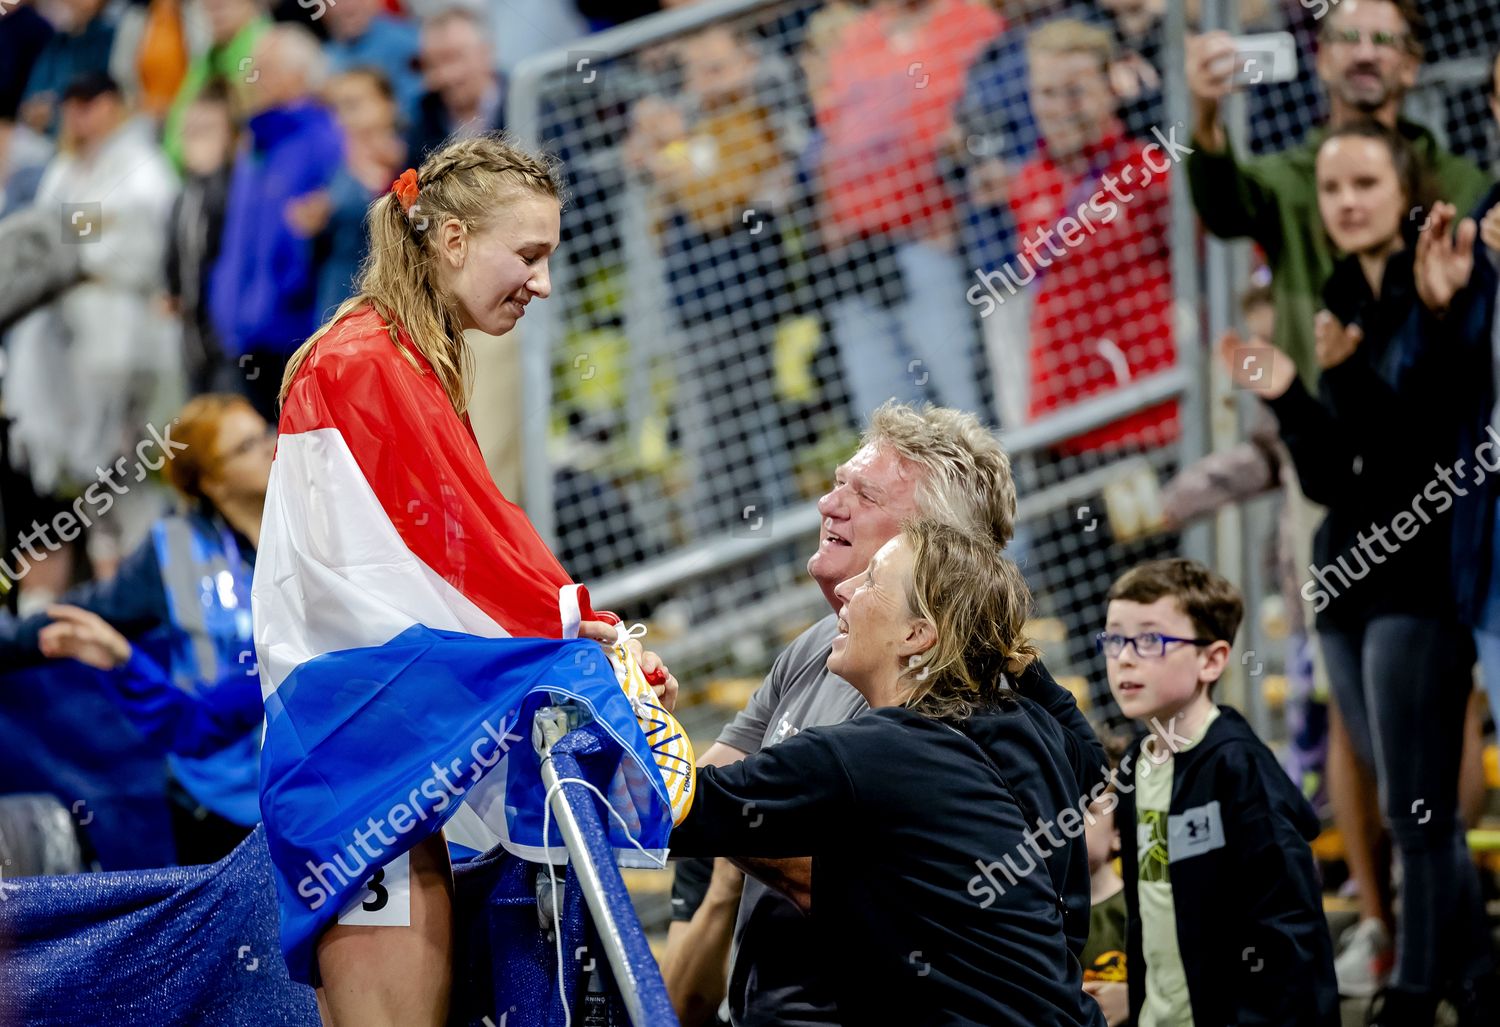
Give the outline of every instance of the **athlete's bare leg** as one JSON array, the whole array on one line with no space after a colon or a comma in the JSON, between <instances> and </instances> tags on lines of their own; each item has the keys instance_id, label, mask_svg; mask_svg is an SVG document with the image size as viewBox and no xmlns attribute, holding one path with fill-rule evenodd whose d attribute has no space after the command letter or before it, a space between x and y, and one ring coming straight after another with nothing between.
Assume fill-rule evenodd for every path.
<instances>
[{"instance_id":1,"label":"athlete's bare leg","mask_svg":"<svg viewBox=\"0 0 1500 1027\"><path fill-rule=\"evenodd\" d=\"M334 924L318 939L317 958L324 985L319 991L319 1008L325 1024L335 1027L441 1027L447 1019L452 981L453 922L453 882L444 838L441 832L410 849L411 899L411 925L407 927L354 926Z\"/></svg>"}]
</instances>

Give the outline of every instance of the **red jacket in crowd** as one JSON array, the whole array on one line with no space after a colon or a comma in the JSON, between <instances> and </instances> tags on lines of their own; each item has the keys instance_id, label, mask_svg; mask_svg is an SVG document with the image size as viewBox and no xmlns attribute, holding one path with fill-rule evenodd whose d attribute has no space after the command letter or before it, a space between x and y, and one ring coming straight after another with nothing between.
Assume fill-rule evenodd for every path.
<instances>
[{"instance_id":1,"label":"red jacket in crowd","mask_svg":"<svg viewBox=\"0 0 1500 1027\"><path fill-rule=\"evenodd\" d=\"M1045 145L1019 172L1010 198L1018 229L1018 254L1011 266L1013 276L1034 291L1030 338L1030 417L1039 418L1174 366L1169 242L1171 157L1155 143L1124 137L1117 125L1086 153L1088 170L1083 174L1070 173L1051 160ZM1151 446L1177 438L1177 402L1166 401L1069 440L1063 449L1074 453L1132 441Z\"/></svg>"}]
</instances>

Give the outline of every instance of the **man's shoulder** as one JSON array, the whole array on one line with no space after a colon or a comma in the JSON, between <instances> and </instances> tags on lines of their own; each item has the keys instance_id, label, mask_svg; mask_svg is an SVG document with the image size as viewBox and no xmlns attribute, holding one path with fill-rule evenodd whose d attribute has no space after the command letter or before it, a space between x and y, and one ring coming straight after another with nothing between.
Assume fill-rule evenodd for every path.
<instances>
[{"instance_id":1,"label":"man's shoulder","mask_svg":"<svg viewBox=\"0 0 1500 1027\"><path fill-rule=\"evenodd\" d=\"M837 631L837 616L830 614L808 627L777 656L769 682L780 703L784 703L793 692L817 685L826 680L842 681L825 668Z\"/></svg>"},{"instance_id":2,"label":"man's shoulder","mask_svg":"<svg viewBox=\"0 0 1500 1027\"><path fill-rule=\"evenodd\" d=\"M865 700L852 686L827 669L827 660L837 633L837 617L831 614L805 629L778 657L767 684L774 698L774 713L785 722L783 732L845 721L865 708Z\"/></svg>"}]
</instances>

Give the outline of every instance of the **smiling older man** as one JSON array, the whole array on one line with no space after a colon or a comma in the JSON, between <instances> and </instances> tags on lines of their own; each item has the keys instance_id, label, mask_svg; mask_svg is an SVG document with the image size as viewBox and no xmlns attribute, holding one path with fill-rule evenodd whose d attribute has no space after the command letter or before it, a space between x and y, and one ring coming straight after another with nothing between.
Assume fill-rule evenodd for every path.
<instances>
[{"instance_id":1,"label":"smiling older man","mask_svg":"<svg viewBox=\"0 0 1500 1027\"><path fill-rule=\"evenodd\" d=\"M947 408L917 408L890 402L873 412L859 450L835 471L833 486L819 501L823 533L807 567L835 612L841 604L833 589L842 581L865 570L874 554L899 532L902 522L921 514L974 533L988 534L1002 548L1013 535L1017 499L1009 459L992 434L971 414ZM810 860L742 860L749 873L738 908L728 992L732 1019L735 1025L839 1023L838 1016L803 910L811 904ZM763 685L699 760L699 765L727 765L810 727L842 723L867 709L865 698L826 666L838 630L836 613L831 613L806 630L779 655ZM1071 695L1056 683L1038 661L1016 681L1017 689L1062 724L1080 796L1104 774L1104 752ZM673 983L672 953L694 952L712 933L703 917L669 950L667 978ZM1077 955L1087 934L1088 909L1069 910L1069 944ZM703 895L687 896L682 888L674 893L674 917L681 917Z\"/></svg>"}]
</instances>

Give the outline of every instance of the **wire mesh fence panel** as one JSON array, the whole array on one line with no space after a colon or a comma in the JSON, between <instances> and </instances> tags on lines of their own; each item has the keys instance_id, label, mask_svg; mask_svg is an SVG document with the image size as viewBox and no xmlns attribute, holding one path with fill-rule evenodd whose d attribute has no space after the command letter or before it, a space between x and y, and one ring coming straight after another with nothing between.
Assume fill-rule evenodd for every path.
<instances>
[{"instance_id":1,"label":"wire mesh fence panel","mask_svg":"<svg viewBox=\"0 0 1500 1027\"><path fill-rule=\"evenodd\" d=\"M818 537L817 501L873 408L888 398L971 409L1010 441L1023 507L1014 547L1037 593L1037 628L1052 668L1110 710L1100 662L1091 649L1109 582L1135 561L1177 551L1180 538L1165 529L1160 488L1179 468L1180 392L1201 397L1207 383L1181 377L1173 318L1201 318L1203 310L1173 310L1171 188L1192 148L1189 125L1166 122L1163 15L1136 4L989 4L956 0L874 5L784 1L693 6L602 35L522 68L511 92L512 120L564 160L572 193L546 319L528 319L528 353L547 364L527 397L549 416L547 455L528 468L528 499L571 570L632 611L655 616L665 649L690 662L678 672L761 674L780 640L828 608L802 568ZM1408 104L1432 111L1433 127L1476 160L1487 156L1480 54L1491 44L1495 13L1472 1L1424 7L1433 27L1421 79ZM1250 155L1296 146L1326 115L1315 49L1366 48L1329 34L1312 5L1243 5L1245 31L1291 31L1297 60L1291 81L1245 82Z\"/></svg>"}]
</instances>

